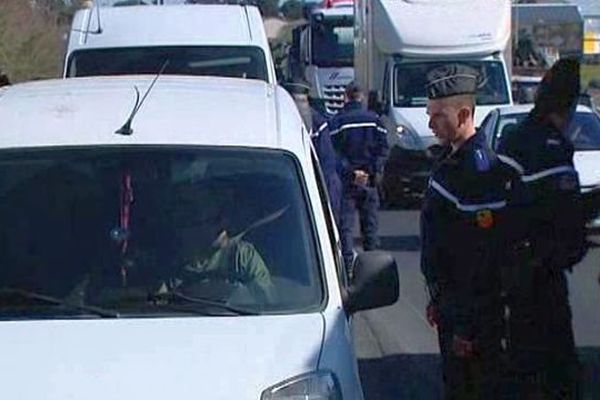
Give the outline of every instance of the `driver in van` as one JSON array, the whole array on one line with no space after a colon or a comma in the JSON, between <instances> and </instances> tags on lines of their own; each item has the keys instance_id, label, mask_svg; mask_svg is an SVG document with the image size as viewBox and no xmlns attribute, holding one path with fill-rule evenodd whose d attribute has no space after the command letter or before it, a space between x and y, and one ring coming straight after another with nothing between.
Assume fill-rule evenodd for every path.
<instances>
[{"instance_id":1,"label":"driver in van","mask_svg":"<svg viewBox=\"0 0 600 400\"><path fill-rule=\"evenodd\" d=\"M258 304L267 304L275 302L275 292L270 271L262 256L255 246L245 238L248 233L281 217L287 208L280 209L257 221L245 226L233 220L232 215L218 206L220 210L217 216L204 226L202 233L197 236L192 246L201 252L194 252L190 262L183 267L184 277L183 285L192 285L203 280L220 280L236 286L244 287Z\"/></svg>"},{"instance_id":2,"label":"driver in van","mask_svg":"<svg viewBox=\"0 0 600 400\"><path fill-rule=\"evenodd\" d=\"M200 259L195 259L189 264L184 267L185 271L199 276L220 278L234 284L243 284L257 301L261 303L272 303L274 299L274 289L269 270L264 260L254 245L247 241L243 240L243 233L232 237L227 229L219 229L218 235L212 244L213 252L208 258Z\"/></svg>"}]
</instances>

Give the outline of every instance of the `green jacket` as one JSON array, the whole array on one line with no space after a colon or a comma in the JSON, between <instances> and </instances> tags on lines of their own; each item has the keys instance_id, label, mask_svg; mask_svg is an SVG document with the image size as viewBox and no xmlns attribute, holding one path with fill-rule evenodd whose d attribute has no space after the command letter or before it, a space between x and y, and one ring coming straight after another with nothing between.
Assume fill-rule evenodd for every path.
<instances>
[{"instance_id":1,"label":"green jacket","mask_svg":"<svg viewBox=\"0 0 600 400\"><path fill-rule=\"evenodd\" d=\"M268 303L273 302L274 296L274 289L269 270L260 254L252 244L243 240L234 238L225 246L219 249L206 261L196 261L190 269L192 271L204 273L212 273L234 282L238 282L244 284L255 297Z\"/></svg>"}]
</instances>

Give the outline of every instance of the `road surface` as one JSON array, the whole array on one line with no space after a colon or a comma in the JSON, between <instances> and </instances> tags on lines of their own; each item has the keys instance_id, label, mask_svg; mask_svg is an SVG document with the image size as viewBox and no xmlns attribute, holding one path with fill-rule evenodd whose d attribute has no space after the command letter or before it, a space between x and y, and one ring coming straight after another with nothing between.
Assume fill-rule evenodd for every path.
<instances>
[{"instance_id":1,"label":"road surface","mask_svg":"<svg viewBox=\"0 0 600 400\"><path fill-rule=\"evenodd\" d=\"M419 269L420 249L417 211L380 211L380 233L383 248L393 253L398 265L401 284L400 300L393 306L357 314L354 319L355 345L363 388L366 400L441 399L441 375L439 355L435 331L426 323L424 312L427 299L422 276ZM586 387L586 399L600 399L600 286L596 279L600 269L600 239L597 247L592 248L584 260L575 268L570 280L571 300L576 341L585 367Z\"/></svg>"}]
</instances>

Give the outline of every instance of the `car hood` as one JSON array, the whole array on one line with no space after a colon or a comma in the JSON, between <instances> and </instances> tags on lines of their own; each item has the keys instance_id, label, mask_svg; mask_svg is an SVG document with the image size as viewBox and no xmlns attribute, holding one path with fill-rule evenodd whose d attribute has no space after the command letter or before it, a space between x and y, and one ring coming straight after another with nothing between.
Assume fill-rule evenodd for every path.
<instances>
[{"instance_id":1,"label":"car hood","mask_svg":"<svg viewBox=\"0 0 600 400\"><path fill-rule=\"evenodd\" d=\"M189 400L208 399L259 399L262 390L287 378L316 369L318 357L321 350L324 325L321 314L306 314L285 316L175 318L169 319L146 318L142 319L22 321L0 322L1 385L4 398L57 400L76 399L96 400L167 399Z\"/></svg>"},{"instance_id":2,"label":"car hood","mask_svg":"<svg viewBox=\"0 0 600 400\"><path fill-rule=\"evenodd\" d=\"M596 151L576 151L574 155L574 161L575 167L579 175L581 185L584 190L587 188L600 185L600 150Z\"/></svg>"}]
</instances>

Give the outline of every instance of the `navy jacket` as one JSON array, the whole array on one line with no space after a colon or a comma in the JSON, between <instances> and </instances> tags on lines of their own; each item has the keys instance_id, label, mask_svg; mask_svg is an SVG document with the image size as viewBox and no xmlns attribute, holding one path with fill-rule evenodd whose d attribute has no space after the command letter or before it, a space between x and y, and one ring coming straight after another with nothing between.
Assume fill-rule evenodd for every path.
<instances>
[{"instance_id":1,"label":"navy jacket","mask_svg":"<svg viewBox=\"0 0 600 400\"><path fill-rule=\"evenodd\" d=\"M333 146L331 138L329 124L326 118L322 116L319 112L313 110L312 121L313 127L311 133L311 139L319 160L320 165L323 173L335 218L338 220L340 211L341 191L341 181L338 173L339 165L339 161Z\"/></svg>"},{"instance_id":2,"label":"navy jacket","mask_svg":"<svg viewBox=\"0 0 600 400\"><path fill-rule=\"evenodd\" d=\"M505 214L512 175L512 171L499 161L487 143L485 135L479 132L454 152L448 150L434 167L425 196L421 217L422 254L421 265L432 301L439 306L445 319L452 324L454 333L471 339L476 332L477 321L487 315L491 316L490 307L496 307L500 296L500 267L504 253L501 244L505 228Z\"/></svg>"},{"instance_id":3,"label":"navy jacket","mask_svg":"<svg viewBox=\"0 0 600 400\"><path fill-rule=\"evenodd\" d=\"M353 172L358 169L363 169L372 177L383 173L384 162L388 152L387 132L380 122L378 116L374 113L364 109L360 102L350 102L330 121L330 131L335 149L338 155L340 164L340 174L345 185L353 181Z\"/></svg>"},{"instance_id":4,"label":"navy jacket","mask_svg":"<svg viewBox=\"0 0 600 400\"><path fill-rule=\"evenodd\" d=\"M544 264L561 268L568 268L581 259L585 252L585 241L584 218L581 204L579 178L573 163L574 146L563 134L550 125L530 116L515 130L502 139L498 147L499 158L506 164L512 167L519 175L518 187L514 190L513 207L515 214L514 222L518 240L527 242L534 257Z\"/></svg>"}]
</instances>

